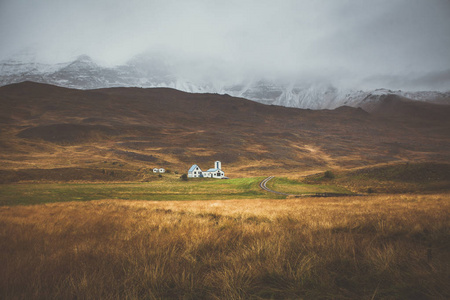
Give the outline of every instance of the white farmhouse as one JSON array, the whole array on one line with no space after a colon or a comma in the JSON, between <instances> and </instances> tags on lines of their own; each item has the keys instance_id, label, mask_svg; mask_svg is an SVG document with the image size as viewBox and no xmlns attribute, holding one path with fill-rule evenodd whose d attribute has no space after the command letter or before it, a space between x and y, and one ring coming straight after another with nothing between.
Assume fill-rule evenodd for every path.
<instances>
[{"instance_id":1,"label":"white farmhouse","mask_svg":"<svg viewBox=\"0 0 450 300\"><path fill-rule=\"evenodd\" d=\"M188 171L188 177L191 178L196 178L200 177L209 178L226 178L223 171L221 169L221 162L217 160L214 164L214 168L209 169L206 171L202 171L198 165L194 164Z\"/></svg>"},{"instance_id":2,"label":"white farmhouse","mask_svg":"<svg viewBox=\"0 0 450 300\"><path fill-rule=\"evenodd\" d=\"M194 178L203 177L202 174L203 173L198 165L194 164L188 171L188 177L190 178Z\"/></svg>"}]
</instances>

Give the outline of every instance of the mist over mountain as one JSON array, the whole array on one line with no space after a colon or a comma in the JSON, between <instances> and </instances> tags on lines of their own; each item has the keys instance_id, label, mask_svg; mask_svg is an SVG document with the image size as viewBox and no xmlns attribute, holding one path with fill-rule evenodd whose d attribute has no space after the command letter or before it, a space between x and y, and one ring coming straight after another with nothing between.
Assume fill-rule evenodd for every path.
<instances>
[{"instance_id":1,"label":"mist over mountain","mask_svg":"<svg viewBox=\"0 0 450 300\"><path fill-rule=\"evenodd\" d=\"M264 0L228 1L224 2L196 0L183 1L161 0L131 0L126 2L115 0L43 1L5 0L0 2L0 75L1 84L29 80L85 89L114 86L171 87L185 91L224 93L272 104L309 108L332 108L367 96L377 89L385 89L399 95L398 90L413 92L424 91L446 92L450 90L450 23L449 18L450 4L449 0L411 1L407 0L349 1L324 0L320 1L299 0L273 1Z\"/></svg>"},{"instance_id":2,"label":"mist over mountain","mask_svg":"<svg viewBox=\"0 0 450 300\"><path fill-rule=\"evenodd\" d=\"M330 82L303 78L295 80L286 78L266 78L235 76L230 77L224 76L217 70L209 70L199 62L192 62L191 68L197 68L194 76L184 73L183 68L188 70L189 66L174 62L168 56L143 54L135 56L122 65L107 67L100 65L87 55L82 55L69 62L53 64L38 62L32 51L19 53L6 60L0 61L0 86L25 81L32 81L79 89L93 89L113 87L167 87L194 93L208 93L227 94L252 100L266 104L309 109L333 109L343 105L355 107L361 107L369 111L374 107L374 103L383 99L390 95L394 95L414 100L426 101L444 104L450 103L450 92L428 91L406 91L385 89L365 90L337 86ZM445 74L443 74L443 82L446 87Z\"/></svg>"}]
</instances>

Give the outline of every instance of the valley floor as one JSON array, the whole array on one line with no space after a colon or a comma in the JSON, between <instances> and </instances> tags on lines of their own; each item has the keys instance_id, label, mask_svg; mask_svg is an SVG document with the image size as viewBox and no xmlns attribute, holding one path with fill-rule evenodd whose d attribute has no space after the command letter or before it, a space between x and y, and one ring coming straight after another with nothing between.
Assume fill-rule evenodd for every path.
<instances>
[{"instance_id":1,"label":"valley floor","mask_svg":"<svg viewBox=\"0 0 450 300\"><path fill-rule=\"evenodd\" d=\"M25 205L55 202L84 201L104 199L113 199L154 200L158 201L177 200L181 201L196 200L216 200L239 199L272 198L283 198L287 196L269 193L261 189L259 184L263 177L236 178L227 180L213 179L190 179L186 181L181 180L178 175L164 175L164 179L156 177L152 182L123 182L83 183L79 182L73 183L46 183L26 182L10 184L0 184L0 205ZM280 191L303 194L312 194L325 192L351 194L348 189L328 184L306 184L299 181L282 178L276 178L269 183Z\"/></svg>"},{"instance_id":2,"label":"valley floor","mask_svg":"<svg viewBox=\"0 0 450 300\"><path fill-rule=\"evenodd\" d=\"M237 199L201 201L156 201L108 200L56 203L22 206L0 206L0 298L5 299L229 299L298 299L332 298L337 299L448 299L450 295L448 283L450 254L449 193L435 193L428 195L387 194L362 197L272 199Z\"/></svg>"}]
</instances>

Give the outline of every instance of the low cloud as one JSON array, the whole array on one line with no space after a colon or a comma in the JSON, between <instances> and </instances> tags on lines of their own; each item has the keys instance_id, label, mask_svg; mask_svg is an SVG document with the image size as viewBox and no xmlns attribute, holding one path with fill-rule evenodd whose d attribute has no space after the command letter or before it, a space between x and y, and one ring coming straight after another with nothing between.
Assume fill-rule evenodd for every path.
<instances>
[{"instance_id":1,"label":"low cloud","mask_svg":"<svg viewBox=\"0 0 450 300\"><path fill-rule=\"evenodd\" d=\"M424 78L423 85L433 87L434 82L428 74L450 71L450 20L450 2L446 0L417 1L399 0L357 1L266 1L150 1L132 0L128 1L104 0L97 1L19 0L0 1L0 59L5 59L28 46L36 49L38 60L48 62L68 61L81 54L88 54L103 65L118 65L129 61L133 56L144 53L151 55L157 54L169 61L181 75L188 77L213 77L230 79L256 77L281 78L291 80L320 80L346 85L392 85L391 88L402 88L410 82ZM442 86L448 84L448 77L441 76Z\"/></svg>"}]
</instances>

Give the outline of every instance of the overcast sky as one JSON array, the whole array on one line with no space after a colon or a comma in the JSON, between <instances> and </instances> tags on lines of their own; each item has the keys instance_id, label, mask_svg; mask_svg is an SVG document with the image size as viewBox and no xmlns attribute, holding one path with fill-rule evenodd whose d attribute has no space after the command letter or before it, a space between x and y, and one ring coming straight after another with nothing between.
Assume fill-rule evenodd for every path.
<instances>
[{"instance_id":1,"label":"overcast sky","mask_svg":"<svg viewBox=\"0 0 450 300\"><path fill-rule=\"evenodd\" d=\"M296 78L308 78L351 83L402 86L408 82L433 76L450 85L450 0L354 0L294 1L289 0L227 1L199 0L192 1L146 0L0 0L0 59L4 59L26 48L36 49L38 60L48 62L67 61L81 54L87 54L100 63L107 65L122 64L138 53L158 53L167 57L176 65L192 66L196 63L209 66L195 70L205 72L212 70L225 76L258 76Z\"/></svg>"}]
</instances>

